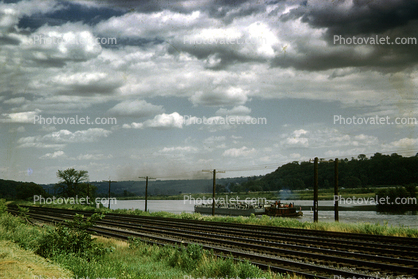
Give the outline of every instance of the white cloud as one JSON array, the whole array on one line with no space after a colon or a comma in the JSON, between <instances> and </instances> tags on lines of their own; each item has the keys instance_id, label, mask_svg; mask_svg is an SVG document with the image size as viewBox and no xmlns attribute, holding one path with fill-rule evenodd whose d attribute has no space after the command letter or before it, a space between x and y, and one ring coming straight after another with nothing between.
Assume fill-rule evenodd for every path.
<instances>
[{"instance_id":1,"label":"white cloud","mask_svg":"<svg viewBox=\"0 0 418 279\"><path fill-rule=\"evenodd\" d=\"M221 141L225 141L226 137L224 136L212 136L208 138L206 138L203 142L203 144L208 145L210 145L221 142Z\"/></svg>"},{"instance_id":2,"label":"white cloud","mask_svg":"<svg viewBox=\"0 0 418 279\"><path fill-rule=\"evenodd\" d=\"M285 139L285 144L291 146L296 147L294 146L303 147L308 147L309 145L309 139L306 137L300 137L303 135L309 134L307 133L309 132L303 129L299 129L301 130L297 130L293 131L292 135L291 135Z\"/></svg>"},{"instance_id":3,"label":"white cloud","mask_svg":"<svg viewBox=\"0 0 418 279\"><path fill-rule=\"evenodd\" d=\"M251 113L251 109L245 106L241 106L243 105L239 106L236 106L229 110L227 109L222 108L217 111L216 114L219 115L225 116L226 115L247 115Z\"/></svg>"},{"instance_id":4,"label":"white cloud","mask_svg":"<svg viewBox=\"0 0 418 279\"><path fill-rule=\"evenodd\" d=\"M382 144L382 148L384 152L390 152L388 153L399 152L403 152L408 154L412 156L416 154L417 153L418 145L418 139L414 138L403 138L398 140L388 143L390 144Z\"/></svg>"},{"instance_id":5,"label":"white cloud","mask_svg":"<svg viewBox=\"0 0 418 279\"><path fill-rule=\"evenodd\" d=\"M145 117L164 112L163 106L159 106L148 103L146 101L142 100L131 100L127 101L124 101L116 105L112 108L108 110L109 113L118 115L123 116L128 116Z\"/></svg>"},{"instance_id":6,"label":"white cloud","mask_svg":"<svg viewBox=\"0 0 418 279\"><path fill-rule=\"evenodd\" d=\"M54 159L59 158L66 157L65 153L62 151L56 151L52 153L47 153L44 155L38 158L41 159Z\"/></svg>"},{"instance_id":7,"label":"white cloud","mask_svg":"<svg viewBox=\"0 0 418 279\"><path fill-rule=\"evenodd\" d=\"M112 133L111 131L100 128L91 128L89 129L72 132L68 130L62 130L46 135L42 137L42 141L48 141L62 143L66 143L89 142L93 142L99 140L97 138L106 137Z\"/></svg>"},{"instance_id":8,"label":"white cloud","mask_svg":"<svg viewBox=\"0 0 418 279\"><path fill-rule=\"evenodd\" d=\"M13 98L3 101L3 103L7 104L18 105L22 104L27 100L23 97L19 97L17 98Z\"/></svg>"},{"instance_id":9,"label":"white cloud","mask_svg":"<svg viewBox=\"0 0 418 279\"><path fill-rule=\"evenodd\" d=\"M9 132L11 133L15 133L17 132L22 133L26 131L25 127L23 126L18 126L20 127L10 129Z\"/></svg>"},{"instance_id":10,"label":"white cloud","mask_svg":"<svg viewBox=\"0 0 418 279\"><path fill-rule=\"evenodd\" d=\"M165 129L174 128L183 128L184 121L184 117L179 114L176 112L169 114L165 114L165 113L157 115L152 119L146 121L142 123L136 123L134 122L130 124L126 124L121 127L126 128L133 128L137 129L148 128Z\"/></svg>"},{"instance_id":11,"label":"white cloud","mask_svg":"<svg viewBox=\"0 0 418 279\"><path fill-rule=\"evenodd\" d=\"M64 61L68 60L83 61L97 57L101 53L102 49L101 45L96 40L90 27L81 23L68 23L56 26L44 25L31 34L31 37L26 40L24 48L31 51L27 52L28 58L42 62L55 59Z\"/></svg>"},{"instance_id":12,"label":"white cloud","mask_svg":"<svg viewBox=\"0 0 418 279\"><path fill-rule=\"evenodd\" d=\"M14 113L4 113L2 114L3 118L1 120L0 118L0 123L34 123L34 119L37 114L41 111L39 110L35 110L37 111L33 111Z\"/></svg>"},{"instance_id":13,"label":"white cloud","mask_svg":"<svg viewBox=\"0 0 418 279\"><path fill-rule=\"evenodd\" d=\"M77 160L100 160L113 158L113 156L109 154L110 155L98 154L81 154L76 157Z\"/></svg>"},{"instance_id":14,"label":"white cloud","mask_svg":"<svg viewBox=\"0 0 418 279\"><path fill-rule=\"evenodd\" d=\"M42 136L34 136L24 137L20 138L17 142L20 148L34 147L37 148L62 148L68 143L93 142L97 141L100 137L106 137L113 132L100 128L91 128L87 130L81 130L73 132L66 130L62 130L55 132Z\"/></svg>"},{"instance_id":15,"label":"white cloud","mask_svg":"<svg viewBox=\"0 0 418 279\"><path fill-rule=\"evenodd\" d=\"M194 26L206 24L208 20L206 16L198 11L187 14L178 13L167 10L164 11L151 13L137 13L135 12L126 14L119 17L113 17L106 21L100 22L95 28L98 33L102 34L106 34L111 36L136 38L169 36L174 34L178 34L194 28Z\"/></svg>"},{"instance_id":16,"label":"white cloud","mask_svg":"<svg viewBox=\"0 0 418 279\"><path fill-rule=\"evenodd\" d=\"M165 147L161 150L158 152L163 153L180 152L197 152L198 150L197 148L189 146L179 146L175 147Z\"/></svg>"},{"instance_id":17,"label":"white cloud","mask_svg":"<svg viewBox=\"0 0 418 279\"><path fill-rule=\"evenodd\" d=\"M255 153L256 150L254 148L250 149L245 146L244 146L240 148L233 148L226 150L223 152L222 156L229 157L245 157L249 156L254 153Z\"/></svg>"},{"instance_id":18,"label":"white cloud","mask_svg":"<svg viewBox=\"0 0 418 279\"><path fill-rule=\"evenodd\" d=\"M247 102L248 98L248 92L238 87L233 87L233 86L226 89L207 92L200 91L196 92L193 96L190 97L190 101L195 105L214 106L238 105L241 105Z\"/></svg>"},{"instance_id":19,"label":"white cloud","mask_svg":"<svg viewBox=\"0 0 418 279\"><path fill-rule=\"evenodd\" d=\"M47 125L49 126L44 125L38 130L40 131L47 132L51 132L56 131L56 130L55 126Z\"/></svg>"}]
</instances>

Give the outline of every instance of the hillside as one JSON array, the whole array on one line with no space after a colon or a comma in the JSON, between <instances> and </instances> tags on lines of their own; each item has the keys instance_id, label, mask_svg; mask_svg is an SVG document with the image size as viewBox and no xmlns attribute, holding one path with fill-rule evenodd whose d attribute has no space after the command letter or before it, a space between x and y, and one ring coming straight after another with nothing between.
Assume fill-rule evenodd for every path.
<instances>
[{"instance_id":1,"label":"hillside","mask_svg":"<svg viewBox=\"0 0 418 279\"><path fill-rule=\"evenodd\" d=\"M395 153L390 155L383 155L380 153L375 153L372 157L368 158L362 153L356 158L346 159L339 159L339 187L353 188L401 185L418 184L418 154L411 157L403 157ZM264 176L251 179L243 185L237 187L243 189L248 189L252 191L273 191L283 189L295 190L300 189L313 188L313 162L300 162L295 161L284 165L280 167L275 171ZM320 160L318 167L318 176L319 188L329 188L334 186L334 162L330 161Z\"/></svg>"}]
</instances>

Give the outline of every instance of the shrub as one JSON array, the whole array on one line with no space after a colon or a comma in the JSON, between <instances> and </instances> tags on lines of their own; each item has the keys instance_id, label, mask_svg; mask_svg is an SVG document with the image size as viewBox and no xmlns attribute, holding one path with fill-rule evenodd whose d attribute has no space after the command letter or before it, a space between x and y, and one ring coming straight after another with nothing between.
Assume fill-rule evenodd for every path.
<instances>
[{"instance_id":1,"label":"shrub","mask_svg":"<svg viewBox=\"0 0 418 279\"><path fill-rule=\"evenodd\" d=\"M6 200L4 199L0 199L0 215L1 215L7 212Z\"/></svg>"},{"instance_id":2,"label":"shrub","mask_svg":"<svg viewBox=\"0 0 418 279\"><path fill-rule=\"evenodd\" d=\"M54 228L49 228L47 233L40 241L39 249L35 252L44 257L53 257L59 254L73 254L89 261L97 257L101 256L108 251L103 245L96 243L87 230L90 227L99 219L103 218L103 216L96 213L85 220L83 215L76 214L73 221L66 220L66 226L59 224Z\"/></svg>"}]
</instances>

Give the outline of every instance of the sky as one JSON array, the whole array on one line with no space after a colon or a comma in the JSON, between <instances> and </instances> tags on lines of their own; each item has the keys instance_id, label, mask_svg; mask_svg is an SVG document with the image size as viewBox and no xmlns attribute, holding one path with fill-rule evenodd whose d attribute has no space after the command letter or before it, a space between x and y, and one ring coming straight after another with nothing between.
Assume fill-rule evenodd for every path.
<instances>
[{"instance_id":1,"label":"sky","mask_svg":"<svg viewBox=\"0 0 418 279\"><path fill-rule=\"evenodd\" d=\"M160 179L210 178L211 174L201 170L223 170L217 177L240 177L266 174L289 162L310 160L316 157L326 159L357 157L360 153L371 157L375 152L415 156L418 151L417 127L418 43L418 0L296 1L228 1L222 0L118 1L114 0L66 1L0 1L0 178L39 183L57 183L56 171L71 168L88 171L90 181L113 180L138 180L140 176L150 176Z\"/></svg>"}]
</instances>

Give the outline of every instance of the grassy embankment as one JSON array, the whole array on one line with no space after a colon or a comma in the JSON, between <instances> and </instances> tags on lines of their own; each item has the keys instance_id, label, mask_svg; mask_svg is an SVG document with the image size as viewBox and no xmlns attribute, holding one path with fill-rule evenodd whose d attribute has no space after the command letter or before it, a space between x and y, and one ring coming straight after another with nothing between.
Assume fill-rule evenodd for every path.
<instances>
[{"instance_id":1,"label":"grassy embankment","mask_svg":"<svg viewBox=\"0 0 418 279\"><path fill-rule=\"evenodd\" d=\"M185 274L195 277L215 277L266 278L297 278L292 276L276 274L267 271L263 271L247 262L235 262L231 259L216 258L211 252L202 250L199 245L192 245L186 248L161 247L134 240L129 243L97 237L92 240L89 234L82 229L87 224L80 220L70 223L78 229L42 227L27 224L22 218L16 217L4 212L4 201L0 200L0 278L41 278L64 277L115 278L121 279L136 278L184 278ZM35 254L47 256L47 260ZM12 241L15 244L9 245Z\"/></svg>"},{"instance_id":2,"label":"grassy embankment","mask_svg":"<svg viewBox=\"0 0 418 279\"><path fill-rule=\"evenodd\" d=\"M297 218L275 218L264 215L259 218L254 216L248 217L241 216L237 217L223 216L208 216L197 213L184 213L178 214L160 211L161 212L147 212L137 209L133 210L127 209L122 209L110 210L103 207L98 209L90 206L80 205L68 205L46 205L42 207L54 207L81 210L93 210L97 212L101 212L105 214L110 212L143 216L150 216L185 219L221 222L271 226L317 230L342 232L355 233L361 233L377 235L382 235L408 237L413 237L418 238L418 229L414 229L406 227L400 227L385 225L365 223L346 223L324 222L318 222L316 223L299 221ZM27 202L21 202L21 204L33 206L33 203Z\"/></svg>"},{"instance_id":3,"label":"grassy embankment","mask_svg":"<svg viewBox=\"0 0 418 279\"><path fill-rule=\"evenodd\" d=\"M226 194L222 193L216 195L216 198L221 198L226 199L227 194L229 198L235 198L238 196L240 200L244 200L247 198L253 199L264 198L268 200L312 200L313 196L313 190L300 190L292 191L279 192L275 191L271 192L267 191L259 192L235 192ZM375 197L375 193L380 188L357 188L353 189L340 189L338 194L345 198L351 197L354 195L359 198ZM190 197L196 199L207 199L212 197L211 193L207 193L189 194L185 193L183 194L168 196L169 195L148 196L148 200L181 200L187 199ZM334 189L320 189L318 196L320 200L333 200L334 196ZM146 198L143 196L135 196L131 197L118 197L119 200L141 200Z\"/></svg>"}]
</instances>

